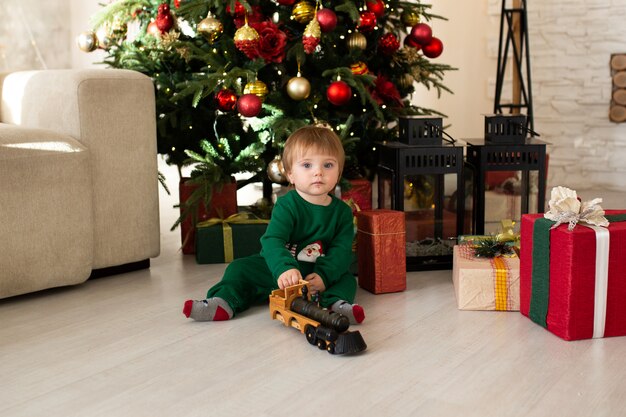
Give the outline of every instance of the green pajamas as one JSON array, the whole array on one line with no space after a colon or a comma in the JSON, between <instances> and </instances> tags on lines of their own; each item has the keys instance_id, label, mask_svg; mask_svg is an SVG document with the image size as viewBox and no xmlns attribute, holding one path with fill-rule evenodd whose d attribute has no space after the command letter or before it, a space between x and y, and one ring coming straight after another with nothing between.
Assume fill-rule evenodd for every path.
<instances>
[{"instance_id":1,"label":"green pajamas","mask_svg":"<svg viewBox=\"0 0 626 417\"><path fill-rule=\"evenodd\" d=\"M303 277L314 272L320 275L327 289L320 296L320 305L327 308L340 299L353 304L357 287L355 278L348 270L351 260L351 249L354 236L354 229L351 210L349 206L334 196L329 206L319 206L307 202L295 191L291 191L277 200L265 235L261 238L262 250L260 254L234 260L226 269L222 280L208 291L207 298L219 297L225 300L236 314L245 310L254 304L266 302L272 290L278 289L277 279L284 272L293 268L299 269Z\"/></svg>"}]
</instances>

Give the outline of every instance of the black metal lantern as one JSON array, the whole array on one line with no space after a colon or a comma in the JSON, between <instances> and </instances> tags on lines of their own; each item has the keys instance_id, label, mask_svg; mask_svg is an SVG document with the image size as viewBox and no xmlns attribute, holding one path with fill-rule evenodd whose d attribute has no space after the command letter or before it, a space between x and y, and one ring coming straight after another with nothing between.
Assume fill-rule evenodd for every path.
<instances>
[{"instance_id":1,"label":"black metal lantern","mask_svg":"<svg viewBox=\"0 0 626 417\"><path fill-rule=\"evenodd\" d=\"M398 141L386 142L379 145L379 161L377 169L378 181L378 207L396 210L405 211L407 244L406 263L408 271L420 270L449 269L452 265L452 248L456 237L463 233L465 218L465 197L463 169L463 146L456 146L453 139L444 143L441 118L425 117L406 117L399 120L400 137Z\"/></svg>"},{"instance_id":2,"label":"black metal lantern","mask_svg":"<svg viewBox=\"0 0 626 417\"><path fill-rule=\"evenodd\" d=\"M529 130L526 126L526 115L494 115L485 117L485 139L467 139L467 164L472 171L473 191L472 228L476 234L497 233L501 220L508 219L519 222L522 214L533 212L543 212L545 207L546 173L546 143L528 136ZM531 185L530 172L536 172L536 186Z\"/></svg>"}]
</instances>

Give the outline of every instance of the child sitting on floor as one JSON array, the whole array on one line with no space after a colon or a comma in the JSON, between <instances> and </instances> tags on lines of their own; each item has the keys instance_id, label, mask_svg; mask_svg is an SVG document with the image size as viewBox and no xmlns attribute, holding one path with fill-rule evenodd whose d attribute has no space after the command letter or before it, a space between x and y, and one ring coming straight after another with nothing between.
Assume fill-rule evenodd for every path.
<instances>
[{"instance_id":1,"label":"child sitting on floor","mask_svg":"<svg viewBox=\"0 0 626 417\"><path fill-rule=\"evenodd\" d=\"M308 281L311 294L319 294L319 302L321 306L347 316L352 324L361 323L365 317L363 308L357 304L353 304L357 286L355 278L348 270L351 260L351 248L354 236L352 212L350 207L332 194L341 176L345 158L344 150L338 136L331 130L324 127L308 126L295 131L286 141L282 161L289 181L295 188L277 200L266 232L261 239L262 249L260 254L234 260L226 269L221 281L209 289L206 300L188 300L184 303L183 314L197 321L212 321L227 320L255 303L266 302L273 290L297 284L301 278Z\"/></svg>"}]
</instances>

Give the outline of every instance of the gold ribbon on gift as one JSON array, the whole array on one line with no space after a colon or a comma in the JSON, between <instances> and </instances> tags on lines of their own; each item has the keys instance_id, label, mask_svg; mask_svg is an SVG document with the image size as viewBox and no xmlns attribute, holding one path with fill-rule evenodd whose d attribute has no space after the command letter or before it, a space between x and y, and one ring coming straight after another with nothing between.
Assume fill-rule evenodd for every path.
<instances>
[{"instance_id":1,"label":"gold ribbon on gift","mask_svg":"<svg viewBox=\"0 0 626 417\"><path fill-rule=\"evenodd\" d=\"M495 309L498 311L504 311L508 310L508 267L505 261L502 257L496 257L491 259L491 265L495 275L494 283L495 285L494 291L495 295Z\"/></svg>"},{"instance_id":2,"label":"gold ribbon on gift","mask_svg":"<svg viewBox=\"0 0 626 417\"><path fill-rule=\"evenodd\" d=\"M234 258L233 241L231 224L268 224L269 220L265 219L261 219L251 213L245 212L234 214L226 218L210 218L197 224L197 228L215 226L221 224L223 232L224 260L225 263L230 263Z\"/></svg>"}]
</instances>

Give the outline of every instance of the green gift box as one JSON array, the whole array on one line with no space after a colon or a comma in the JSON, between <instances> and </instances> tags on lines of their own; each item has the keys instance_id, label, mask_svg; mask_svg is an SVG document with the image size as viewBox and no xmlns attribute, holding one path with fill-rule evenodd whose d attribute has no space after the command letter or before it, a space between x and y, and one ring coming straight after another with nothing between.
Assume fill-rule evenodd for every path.
<instances>
[{"instance_id":1,"label":"green gift box","mask_svg":"<svg viewBox=\"0 0 626 417\"><path fill-rule=\"evenodd\" d=\"M197 224L196 232L196 262L200 264L221 263L228 263L235 259L259 253L261 249L260 239L266 231L269 220L259 219L248 213L239 213L224 219L211 219Z\"/></svg>"}]
</instances>

